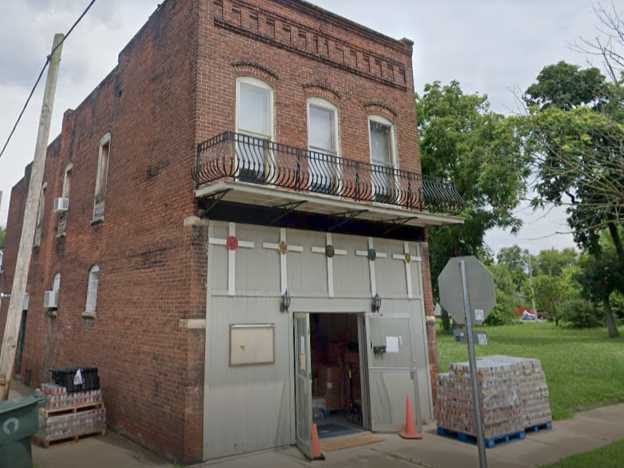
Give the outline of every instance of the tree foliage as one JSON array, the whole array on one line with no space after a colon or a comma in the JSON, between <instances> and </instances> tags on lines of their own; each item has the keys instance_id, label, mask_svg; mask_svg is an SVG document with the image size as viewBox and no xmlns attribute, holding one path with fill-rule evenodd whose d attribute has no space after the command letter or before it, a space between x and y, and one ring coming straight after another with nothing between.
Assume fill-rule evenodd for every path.
<instances>
[{"instance_id":1,"label":"tree foliage","mask_svg":"<svg viewBox=\"0 0 624 468\"><path fill-rule=\"evenodd\" d=\"M516 299L517 295L516 293L517 289L513 274L507 265L499 262L499 263L487 265L494 279L496 287L496 306L490 313L486 321L486 325L502 325L512 323L515 317L514 308L519 305Z\"/></svg>"},{"instance_id":2,"label":"tree foliage","mask_svg":"<svg viewBox=\"0 0 624 468\"><path fill-rule=\"evenodd\" d=\"M568 248L561 250L554 249L544 250L532 258L532 266L535 273L540 274L544 274L552 276L559 276L563 274L566 269L575 266L578 260L578 252L572 248Z\"/></svg>"},{"instance_id":3,"label":"tree foliage","mask_svg":"<svg viewBox=\"0 0 624 468\"><path fill-rule=\"evenodd\" d=\"M1 226L0 227L0 250L3 250L5 246L5 241L6 233L5 229Z\"/></svg>"},{"instance_id":4,"label":"tree foliage","mask_svg":"<svg viewBox=\"0 0 624 468\"><path fill-rule=\"evenodd\" d=\"M461 255L481 255L484 250L484 238L486 231L494 227L518 229L522 223L512 212L526 192L524 180L528 173L528 161L523 157L521 140L508 118L491 111L487 97L477 94L464 94L458 82L454 81L447 85L436 82L426 86L423 95L417 99L417 109L421 142L423 173L427 176L434 176L452 180L465 200L464 225L438 229L431 233L430 242L432 265L432 278L436 278L450 257Z\"/></svg>"},{"instance_id":5,"label":"tree foliage","mask_svg":"<svg viewBox=\"0 0 624 468\"><path fill-rule=\"evenodd\" d=\"M614 293L624 293L624 271L623 264L615 253L614 249L612 245L605 245L604 240L600 254L596 255L583 255L580 262L580 268L576 277L582 288L582 292L586 299L595 304L603 304L605 311L605 316L610 337L617 337L619 334L616 324L616 319L611 306L611 299Z\"/></svg>"},{"instance_id":6,"label":"tree foliage","mask_svg":"<svg viewBox=\"0 0 624 468\"><path fill-rule=\"evenodd\" d=\"M563 311L561 304L566 300L568 289L562 277L555 277L543 274L539 274L532 279L532 286L535 293L535 300L539 312L549 319L554 321L556 325L559 325Z\"/></svg>"},{"instance_id":7,"label":"tree foliage","mask_svg":"<svg viewBox=\"0 0 624 468\"><path fill-rule=\"evenodd\" d=\"M496 257L498 265L501 265L506 267L512 279L517 292L523 291L526 285L527 275L529 264L529 252L525 249L521 249L519 246L515 245L510 247L501 248Z\"/></svg>"},{"instance_id":8,"label":"tree foliage","mask_svg":"<svg viewBox=\"0 0 624 468\"><path fill-rule=\"evenodd\" d=\"M624 247L616 229L624 220L624 127L616 117L621 114L624 93L616 86L609 83L597 68L584 69L560 61L557 65L546 66L538 76L537 82L528 88L524 98L529 106L528 117L517 119L518 127L525 137L527 155L531 156L534 172L539 176L535 188L537 195L533 201L534 206L543 206L547 203L567 207L568 223L572 229L576 242L583 247L594 250L599 246L597 233L606 228L611 232L618 255L624 260Z\"/></svg>"},{"instance_id":9,"label":"tree foliage","mask_svg":"<svg viewBox=\"0 0 624 468\"><path fill-rule=\"evenodd\" d=\"M571 110L579 106L588 105L598 109L603 107L608 100L609 88L606 79L597 67L582 69L578 66L561 61L556 64L544 67L537 77L537 81L526 90L525 101L529 106L535 106L542 110L552 107L565 110Z\"/></svg>"}]
</instances>

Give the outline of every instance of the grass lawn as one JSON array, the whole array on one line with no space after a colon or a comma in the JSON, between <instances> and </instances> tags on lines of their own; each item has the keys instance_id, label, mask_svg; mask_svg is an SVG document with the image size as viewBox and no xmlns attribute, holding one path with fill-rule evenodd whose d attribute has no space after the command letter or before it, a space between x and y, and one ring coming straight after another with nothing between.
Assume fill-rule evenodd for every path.
<instances>
[{"instance_id":1,"label":"grass lawn","mask_svg":"<svg viewBox=\"0 0 624 468\"><path fill-rule=\"evenodd\" d=\"M581 330L562 328L556 328L552 323L523 323L525 324L484 328L488 335L489 344L477 348L478 356L501 354L513 356L539 358L545 371L550 391L551 404L554 420L570 418L575 411L624 401L624 338L608 339L606 329L593 329ZM466 344L455 342L454 337L440 333L438 337L440 371L446 372L450 362L467 361L467 353Z\"/></svg>"},{"instance_id":2,"label":"grass lawn","mask_svg":"<svg viewBox=\"0 0 624 468\"><path fill-rule=\"evenodd\" d=\"M584 468L588 467L613 468L621 468L624 460L624 440L621 440L606 447L589 452L565 458L558 463L551 465L545 466L542 468Z\"/></svg>"}]
</instances>

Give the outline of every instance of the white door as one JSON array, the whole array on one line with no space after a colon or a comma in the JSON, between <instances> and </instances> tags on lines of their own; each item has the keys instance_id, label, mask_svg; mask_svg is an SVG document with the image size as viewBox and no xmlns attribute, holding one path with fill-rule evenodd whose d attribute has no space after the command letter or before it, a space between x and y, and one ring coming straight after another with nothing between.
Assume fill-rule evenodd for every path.
<instances>
[{"instance_id":1,"label":"white door","mask_svg":"<svg viewBox=\"0 0 624 468\"><path fill-rule=\"evenodd\" d=\"M295 341L294 345L295 355L295 399L296 443L298 447L308 458L311 458L312 409L312 377L310 343L310 333L309 314L305 313L295 313L293 318L294 322L294 337Z\"/></svg>"},{"instance_id":2,"label":"white door","mask_svg":"<svg viewBox=\"0 0 624 468\"><path fill-rule=\"evenodd\" d=\"M370 393L370 412L371 430L381 432L395 432L401 429L405 422L405 400L408 396L414 402L418 402L412 369L413 354L410 318L397 318L377 316L367 316L368 366ZM416 403L415 408L418 416L420 409Z\"/></svg>"}]
</instances>

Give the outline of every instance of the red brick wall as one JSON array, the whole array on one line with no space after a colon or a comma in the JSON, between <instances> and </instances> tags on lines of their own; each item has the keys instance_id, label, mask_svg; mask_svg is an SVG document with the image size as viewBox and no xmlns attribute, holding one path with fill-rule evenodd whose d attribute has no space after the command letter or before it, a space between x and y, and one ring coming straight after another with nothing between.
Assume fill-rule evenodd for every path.
<instances>
[{"instance_id":1,"label":"red brick wall","mask_svg":"<svg viewBox=\"0 0 624 468\"><path fill-rule=\"evenodd\" d=\"M17 251L17 247L21 233L26 196L30 174L30 166L26 166L25 175L13 188L11 192L9 210L6 230L5 245L3 264L4 273L0 276L0 292L10 294L12 287L13 273L15 269ZM2 300L2 304L0 308L0 337L4 336L9 300Z\"/></svg>"},{"instance_id":2,"label":"red brick wall","mask_svg":"<svg viewBox=\"0 0 624 468\"><path fill-rule=\"evenodd\" d=\"M235 127L235 79L240 76L253 76L268 82L275 91L277 142L307 147L306 98L325 97L340 109L341 153L348 158L369 162L368 115L383 115L396 124L400 165L404 169L421 172L412 74L411 43L394 41L294 0L253 0L233 3L229 0L167 0L120 54L118 66L78 108L65 114L61 136L49 147L45 179L47 183L43 240L33 257L29 288L31 296L23 370L32 373L35 386L48 378L49 368L76 365L99 367L111 426L168 457L187 462L202 458L203 411L204 331L180 328L180 319L203 318L205 313L206 233L201 224L183 223L196 213L191 172L197 142ZM91 225L99 141L108 131L112 135L105 218L102 224ZM8 228L6 266L10 273L13 269L27 182L21 181L13 190ZM55 239L57 217L52 211L53 198L60 196L64 171L70 161L73 165L68 227L65 239ZM102 268L96 320L83 318L89 268L96 263ZM43 294L57 271L62 274L59 317L49 318L43 308ZM427 313L431 314L431 290L426 267L425 292ZM435 334L430 332L430 347L434 364Z\"/></svg>"},{"instance_id":3,"label":"red brick wall","mask_svg":"<svg viewBox=\"0 0 624 468\"><path fill-rule=\"evenodd\" d=\"M423 272L424 294L425 311L427 322L427 333L429 357L430 365L431 381L433 397L435 403L437 383L437 376L439 371L438 362L438 355L436 323L434 312L433 295L430 262L430 256L427 244L422 244Z\"/></svg>"},{"instance_id":4,"label":"red brick wall","mask_svg":"<svg viewBox=\"0 0 624 468\"><path fill-rule=\"evenodd\" d=\"M411 45L395 41L380 43L380 38L348 30L345 25L328 23L329 17L314 17L300 9L287 6L301 2L256 0L247 2L201 0L202 10L200 25L198 108L197 139L201 141L227 130L235 130L235 109L236 77L253 76L272 86L275 93L275 108L276 138L277 142L307 148L307 118L306 101L308 97L324 97L338 107L341 133L341 148L343 157L370 162L368 116L378 114L396 123L400 168L420 172L420 162L412 76ZM383 66L383 76L372 58L370 71L363 57L378 57ZM386 61L393 63L393 75L389 70Z\"/></svg>"},{"instance_id":5,"label":"red brick wall","mask_svg":"<svg viewBox=\"0 0 624 468\"><path fill-rule=\"evenodd\" d=\"M23 370L32 374L34 386L49 379L48 369L73 365L98 366L108 411L108 422L112 427L151 448L176 460L193 461L201 459L201 430L203 370L197 370L197 349L203 349L203 336L179 328L179 320L204 313L205 295L191 293L195 277L191 235L182 222L195 211L191 170L194 154L194 68L196 20L194 1L165 1L119 56L119 65L77 109L65 114L61 136L49 148L45 174L46 190L43 239L33 256L29 289L31 296ZM112 137L104 223L91 225L99 140L109 131ZM64 169L71 162L73 166L67 233L65 239L56 239L57 215L52 212L53 199L61 194ZM23 180L14 191L11 206L7 254L8 268L13 270L19 220L26 185ZM96 319L83 319L89 268L96 263L102 269ZM62 276L58 318L50 318L43 309L43 294L58 271ZM188 424L198 428L189 433ZM3 321L7 311L3 305Z\"/></svg>"}]
</instances>

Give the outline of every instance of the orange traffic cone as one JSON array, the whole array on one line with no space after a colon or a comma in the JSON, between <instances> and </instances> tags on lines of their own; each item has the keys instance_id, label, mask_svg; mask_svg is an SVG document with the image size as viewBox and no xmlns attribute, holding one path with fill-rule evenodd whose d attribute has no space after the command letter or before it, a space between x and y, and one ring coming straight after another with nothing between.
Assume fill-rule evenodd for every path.
<instances>
[{"instance_id":1,"label":"orange traffic cone","mask_svg":"<svg viewBox=\"0 0 624 468\"><path fill-rule=\"evenodd\" d=\"M321 451L320 438L319 440L317 425L315 422L312 426L311 441L311 460L324 460L325 458Z\"/></svg>"},{"instance_id":2,"label":"orange traffic cone","mask_svg":"<svg viewBox=\"0 0 624 468\"><path fill-rule=\"evenodd\" d=\"M424 434L417 432L414 421L414 411L411 399L408 395L406 398L406 422L403 430L399 434L402 438L407 439L422 439Z\"/></svg>"}]
</instances>

